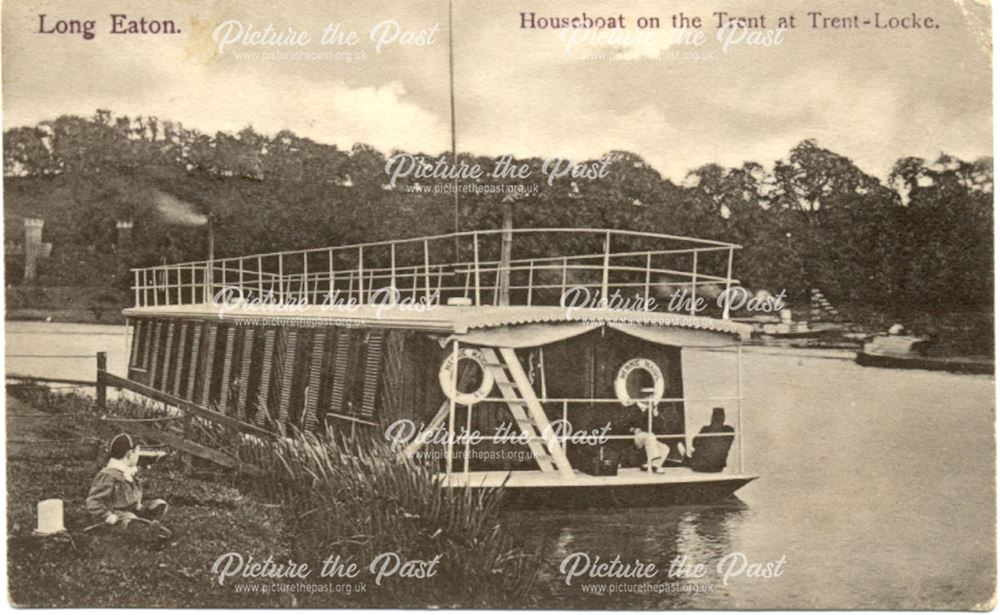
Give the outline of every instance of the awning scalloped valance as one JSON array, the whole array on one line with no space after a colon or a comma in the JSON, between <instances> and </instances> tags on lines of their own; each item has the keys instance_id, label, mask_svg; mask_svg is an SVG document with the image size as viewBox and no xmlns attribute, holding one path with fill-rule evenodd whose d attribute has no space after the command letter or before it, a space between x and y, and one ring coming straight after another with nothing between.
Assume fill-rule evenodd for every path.
<instances>
[{"instance_id":1,"label":"awning scalloped valance","mask_svg":"<svg viewBox=\"0 0 1000 615\"><path fill-rule=\"evenodd\" d=\"M517 348L539 347L581 335L598 328L600 324L577 322L549 323L474 329L466 333L454 335L441 339L442 347L456 340L465 345ZM644 326L610 323L606 324L611 328L631 336L661 345L683 347L722 347L735 345L735 340L733 335L703 330L661 326Z\"/></svg>"}]
</instances>

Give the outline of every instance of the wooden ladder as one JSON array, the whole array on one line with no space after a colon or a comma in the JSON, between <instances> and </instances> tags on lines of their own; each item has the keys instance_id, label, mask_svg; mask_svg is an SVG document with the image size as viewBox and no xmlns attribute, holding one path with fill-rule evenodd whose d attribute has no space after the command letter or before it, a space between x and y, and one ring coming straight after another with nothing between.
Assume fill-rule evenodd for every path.
<instances>
[{"instance_id":1,"label":"wooden ladder","mask_svg":"<svg viewBox=\"0 0 1000 615\"><path fill-rule=\"evenodd\" d=\"M566 475L571 475L573 471L562 447L549 427L549 421L513 349L509 348L499 348L505 361L501 362L493 348L484 347L479 348L487 362L487 365L517 425L528 440L528 445L540 468L544 472L558 471Z\"/></svg>"}]
</instances>

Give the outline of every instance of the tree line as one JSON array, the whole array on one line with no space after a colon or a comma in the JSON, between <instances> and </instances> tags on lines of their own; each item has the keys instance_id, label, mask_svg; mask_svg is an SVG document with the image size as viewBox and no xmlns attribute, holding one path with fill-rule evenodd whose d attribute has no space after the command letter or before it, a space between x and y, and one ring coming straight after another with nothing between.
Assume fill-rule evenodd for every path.
<instances>
[{"instance_id":1,"label":"tree line","mask_svg":"<svg viewBox=\"0 0 1000 615\"><path fill-rule=\"evenodd\" d=\"M92 117L69 116L3 132L7 241L21 237L23 216L46 218L45 240L54 244L52 255L40 269L41 284L129 287L128 267L205 258L204 216L217 221L216 254L226 256L444 233L454 230L453 196L426 190L432 183L402 177L391 189L385 169L388 154L359 143L347 151L284 131L268 137L248 127L237 133L207 134L153 117L123 117L101 109ZM560 177L550 185L541 170L544 158L514 159L534 170L522 183L528 188L514 209L517 227L604 227L696 236L743 244L734 268L745 285L805 298L811 288L821 288L831 300L891 309L915 306L927 311L982 309L993 304L993 174L991 157L968 162L943 153L935 160L901 157L883 179L864 173L850 159L806 139L770 167L753 161L731 169L713 163L691 170L680 184L663 177L639 156L622 150L607 153L606 176L595 180ZM499 228L503 192L461 194L459 217L461 230ZM118 246L115 221L133 220L133 241ZM461 153L458 160L492 170L497 159ZM408 152L432 161L451 153ZM515 183L486 176L478 183ZM166 206L187 211L172 216Z\"/></svg>"}]
</instances>

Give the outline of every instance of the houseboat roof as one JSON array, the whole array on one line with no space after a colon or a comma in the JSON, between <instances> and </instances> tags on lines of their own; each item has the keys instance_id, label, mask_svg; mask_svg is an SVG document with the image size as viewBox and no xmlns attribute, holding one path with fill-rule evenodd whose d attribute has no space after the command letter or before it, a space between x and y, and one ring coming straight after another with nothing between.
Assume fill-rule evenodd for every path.
<instances>
[{"instance_id":1,"label":"houseboat roof","mask_svg":"<svg viewBox=\"0 0 1000 615\"><path fill-rule=\"evenodd\" d=\"M432 305L418 311L402 306L357 305L346 307L328 307L313 305L301 305L280 310L242 306L231 307L197 304L131 308L123 312L129 318L151 317L208 320L243 323L249 326L292 326L303 327L336 326L358 328L385 328L406 329L453 336L464 343L513 347L536 346L575 336L602 326L608 326L626 333L660 343L682 346L718 346L749 338L753 327L730 320L676 313L589 309L568 310L558 306L476 306Z\"/></svg>"}]
</instances>

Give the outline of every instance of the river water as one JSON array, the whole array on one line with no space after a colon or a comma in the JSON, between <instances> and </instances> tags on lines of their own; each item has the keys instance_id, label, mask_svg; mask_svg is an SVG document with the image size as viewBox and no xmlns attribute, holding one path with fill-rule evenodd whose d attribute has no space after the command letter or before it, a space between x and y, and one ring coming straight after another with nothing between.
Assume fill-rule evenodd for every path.
<instances>
[{"instance_id":1,"label":"river water","mask_svg":"<svg viewBox=\"0 0 1000 615\"><path fill-rule=\"evenodd\" d=\"M724 504L608 512L518 515L516 526L547 540L550 566L546 573L547 607L806 609L901 609L968 608L990 602L995 584L995 496L994 381L992 377L859 367L852 360L781 354L749 349L743 351L744 435L745 471L761 476ZM645 586L633 580L573 578L569 586L557 567L572 553L586 553L591 560L657 563L659 574ZM686 383L727 373L721 352L686 355ZM669 562L686 556L685 563L705 565L704 577L669 578ZM746 577L754 562L762 570L783 560L780 577ZM608 583L603 596L593 595L594 583ZM717 566L734 573L724 586Z\"/></svg>"},{"instance_id":2,"label":"river water","mask_svg":"<svg viewBox=\"0 0 1000 615\"><path fill-rule=\"evenodd\" d=\"M839 358L746 348L742 356L744 470L761 477L739 491L737 497L716 505L568 513L512 512L504 518L510 529L544 547L547 564L540 583L540 607L805 609L810 608L928 609L939 608L965 609L990 603L995 583L995 490L994 381L992 377L858 367L845 355ZM124 373L127 352L122 327L47 323L7 322L6 372L93 380L95 352L107 351L111 372ZM580 552L593 560L656 564L657 575L644 580L576 577L568 586L558 568L565 557ZM727 380L735 357L730 353L685 351L686 395L720 384L735 389L735 379ZM668 566L676 558L705 567L704 577L670 577ZM768 568L781 576L747 578L748 571ZM719 562L731 563L733 574L724 585ZM20 357L43 354L80 356L62 359Z\"/></svg>"}]
</instances>

